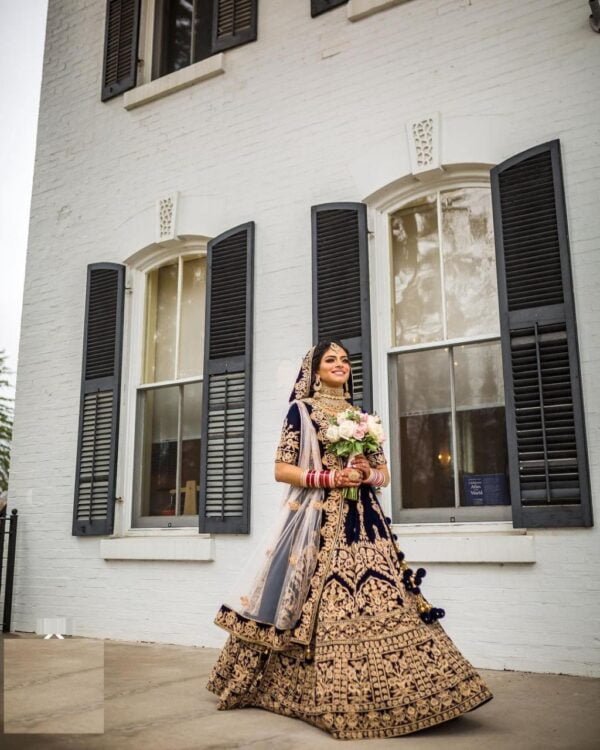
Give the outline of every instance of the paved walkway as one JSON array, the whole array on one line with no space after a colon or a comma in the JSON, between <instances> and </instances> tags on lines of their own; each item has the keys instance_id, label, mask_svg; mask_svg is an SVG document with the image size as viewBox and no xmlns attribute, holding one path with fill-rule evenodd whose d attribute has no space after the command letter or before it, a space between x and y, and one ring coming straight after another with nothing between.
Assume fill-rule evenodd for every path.
<instances>
[{"instance_id":1,"label":"paved walkway","mask_svg":"<svg viewBox=\"0 0 600 750\"><path fill-rule=\"evenodd\" d=\"M338 741L310 725L257 709L216 711L217 698L204 688L208 672L218 652L212 649L82 639L48 640L26 634L3 638L4 694L4 734L0 739L0 746L6 750L210 750L233 750L240 747L255 750L316 750L331 748L374 750L397 747L406 750L595 750L600 747L600 680L568 676L480 670L495 695L494 700L472 712L428 730L389 740Z\"/></svg>"}]
</instances>

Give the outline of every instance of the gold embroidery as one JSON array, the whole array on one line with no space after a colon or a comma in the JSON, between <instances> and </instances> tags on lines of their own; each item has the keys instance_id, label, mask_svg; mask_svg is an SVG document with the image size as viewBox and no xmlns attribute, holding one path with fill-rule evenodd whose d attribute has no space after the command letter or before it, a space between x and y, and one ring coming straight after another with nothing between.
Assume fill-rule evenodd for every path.
<instances>
[{"instance_id":1,"label":"gold embroidery","mask_svg":"<svg viewBox=\"0 0 600 750\"><path fill-rule=\"evenodd\" d=\"M279 444L276 453L276 461L292 464L297 464L299 452L299 440L300 436L299 432L290 425L286 419L283 426Z\"/></svg>"},{"instance_id":2,"label":"gold embroidery","mask_svg":"<svg viewBox=\"0 0 600 750\"><path fill-rule=\"evenodd\" d=\"M307 353L302 361L300 374L293 390L294 398L298 400L302 399L309 395L312 378L312 361L315 347L312 347Z\"/></svg>"},{"instance_id":3,"label":"gold embroidery","mask_svg":"<svg viewBox=\"0 0 600 750\"><path fill-rule=\"evenodd\" d=\"M339 739L382 738L404 735L444 722L484 704L494 697L482 678L457 648L439 622L425 623L419 615L431 607L421 593L413 593L403 578L408 565L400 558L383 510L373 495L357 504L345 502L339 489L324 492L319 550L300 618L293 628L284 630L246 618L223 605L214 622L232 633L212 670L207 687L219 696L219 709L253 705L309 722ZM330 416L317 399L306 399L323 450ZM381 449L367 456L371 466L382 466L386 460ZM324 452L323 463L326 468L340 467L339 458ZM301 558L290 561L299 573L308 562ZM355 529L348 542L347 526Z\"/></svg>"}]
</instances>

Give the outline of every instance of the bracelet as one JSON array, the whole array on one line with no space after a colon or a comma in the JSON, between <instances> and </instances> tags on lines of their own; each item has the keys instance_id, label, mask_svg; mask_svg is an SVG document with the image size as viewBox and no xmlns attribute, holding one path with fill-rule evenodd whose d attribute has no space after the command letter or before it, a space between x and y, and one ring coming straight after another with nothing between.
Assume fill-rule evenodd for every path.
<instances>
[{"instance_id":1,"label":"bracelet","mask_svg":"<svg viewBox=\"0 0 600 750\"><path fill-rule=\"evenodd\" d=\"M304 487L311 488L335 488L336 474L336 470L323 470L319 471L313 470L303 472L301 480Z\"/></svg>"},{"instance_id":2,"label":"bracelet","mask_svg":"<svg viewBox=\"0 0 600 750\"><path fill-rule=\"evenodd\" d=\"M383 472L375 469L371 469L371 473L369 476L369 484L370 484L376 487L381 487L384 485L385 479Z\"/></svg>"}]
</instances>

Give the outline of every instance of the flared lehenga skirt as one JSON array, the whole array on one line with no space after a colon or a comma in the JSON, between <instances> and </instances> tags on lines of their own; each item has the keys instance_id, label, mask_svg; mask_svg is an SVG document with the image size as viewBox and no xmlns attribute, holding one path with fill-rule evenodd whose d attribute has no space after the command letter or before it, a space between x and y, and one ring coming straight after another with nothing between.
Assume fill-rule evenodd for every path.
<instances>
[{"instance_id":1,"label":"flared lehenga skirt","mask_svg":"<svg viewBox=\"0 0 600 750\"><path fill-rule=\"evenodd\" d=\"M211 672L207 688L218 696L220 710L252 705L309 722L339 739L382 738L409 734L449 720L490 701L494 696L470 662L464 657L438 621L425 623L418 612L419 595L403 583L402 564L388 523L374 494L364 488L358 501L342 501L339 490L331 490L325 500L318 561L301 617L293 630L283 630L246 618L224 604L214 621L231 633Z\"/></svg>"}]
</instances>

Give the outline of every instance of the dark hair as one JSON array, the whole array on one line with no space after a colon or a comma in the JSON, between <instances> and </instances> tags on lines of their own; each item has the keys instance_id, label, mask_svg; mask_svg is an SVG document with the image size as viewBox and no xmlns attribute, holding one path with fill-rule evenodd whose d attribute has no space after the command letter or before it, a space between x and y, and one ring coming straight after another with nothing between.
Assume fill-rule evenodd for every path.
<instances>
[{"instance_id":1,"label":"dark hair","mask_svg":"<svg viewBox=\"0 0 600 750\"><path fill-rule=\"evenodd\" d=\"M346 347L338 339L332 339L328 340L321 340L315 347L312 360L312 377L314 377L318 370L323 356L333 343L343 349L349 357L349 353Z\"/></svg>"}]
</instances>

